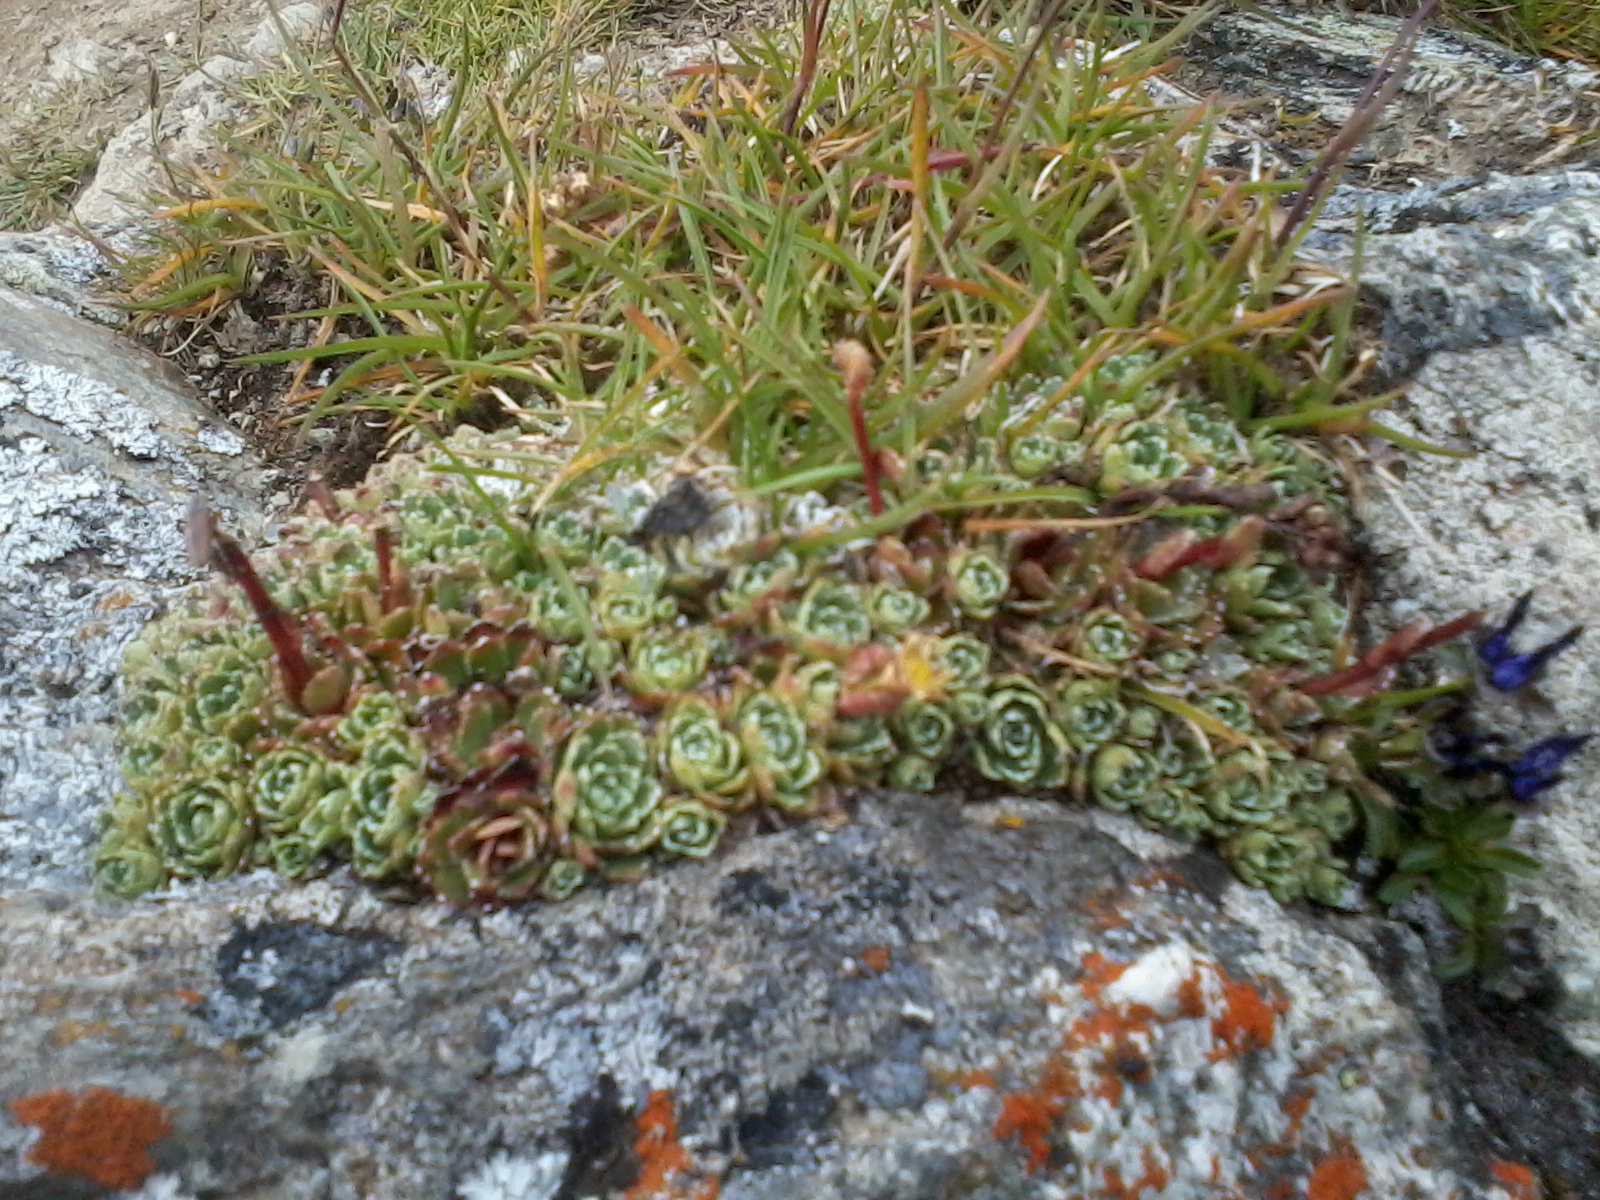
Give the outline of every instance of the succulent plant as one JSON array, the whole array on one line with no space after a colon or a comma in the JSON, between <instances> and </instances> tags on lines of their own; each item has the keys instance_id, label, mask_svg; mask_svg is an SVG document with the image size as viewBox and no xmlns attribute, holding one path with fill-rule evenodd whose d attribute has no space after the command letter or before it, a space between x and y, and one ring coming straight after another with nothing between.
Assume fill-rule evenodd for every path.
<instances>
[{"instance_id":1,"label":"succulent plant","mask_svg":"<svg viewBox=\"0 0 1600 1200\"><path fill-rule=\"evenodd\" d=\"M530 772L514 770L462 786L440 800L429 821L417 858L418 875L437 896L459 903L502 904L527 899L541 888L562 848L563 832L552 810L547 791Z\"/></svg>"},{"instance_id":2,"label":"succulent plant","mask_svg":"<svg viewBox=\"0 0 1600 1200\"><path fill-rule=\"evenodd\" d=\"M812 743L805 723L793 705L776 695L758 692L747 697L735 708L739 738L749 764L756 792L762 801L786 812L807 812L813 807L815 786L822 779L825 769L822 757Z\"/></svg>"},{"instance_id":3,"label":"succulent plant","mask_svg":"<svg viewBox=\"0 0 1600 1200\"><path fill-rule=\"evenodd\" d=\"M1040 789L1057 788L1065 785L1074 753L1067 738L1055 721L1043 691L1025 677L1014 675L997 679L987 697L987 713L974 745L974 763L980 773L988 779L1016 788Z\"/></svg>"},{"instance_id":4,"label":"succulent plant","mask_svg":"<svg viewBox=\"0 0 1600 1200\"><path fill-rule=\"evenodd\" d=\"M172 874L181 878L209 878L233 873L245 862L254 836L254 818L247 790L242 780L221 778L200 778L185 780L154 799L150 827L151 843L162 856Z\"/></svg>"},{"instance_id":5,"label":"succulent plant","mask_svg":"<svg viewBox=\"0 0 1600 1200\"><path fill-rule=\"evenodd\" d=\"M336 513L291 521L276 548L253 559L223 536L215 557L223 576L183 598L129 646L124 663L124 792L109 810L95 866L102 888L121 897L265 865L291 878L339 861L373 882L408 883L460 904L563 899L596 880L634 879L658 861L702 857L760 820L832 810L836 790L879 784L926 793L959 764L998 787L1092 801L1184 839L1213 838L1240 878L1285 899L1347 900L1350 839L1397 820L1404 836L1377 858L1401 859L1405 839L1460 840L1453 825L1396 809L1390 787L1471 788L1521 801L1553 786L1583 737L1548 738L1512 761L1461 738L1441 751L1405 705L1359 705L1429 633L1400 633L1343 666L1350 615L1333 574L1309 567L1267 519L1228 508L1235 494L1265 506L1308 495L1338 522L1343 509L1325 465L1279 434L1243 436L1218 408L1131 382L1151 365L1111 360L1037 430L988 419L921 449L906 477L948 499L952 515L925 511L901 529L850 539L851 523L873 518L860 492L746 495L716 463L689 480L718 520L687 534L640 536L673 460L645 453L559 480L573 448L544 435L456 433L452 460L401 454L335 502ZM1191 485L1219 498L1186 515L1076 529L1089 489L1050 486L1062 463L1091 478L1104 488ZM1553 651L1511 652L1517 611L1481 656L1511 682L1532 676ZM1028 411L1063 388L1059 379L997 387ZM452 467L463 459L497 470L493 507ZM1472 861L1476 871L1520 867L1496 841ZM1434 858L1415 856L1391 891L1427 880ZM971 533L961 497L977 497L992 528ZM1496 912L1492 881L1474 892L1475 913Z\"/></svg>"},{"instance_id":6,"label":"succulent plant","mask_svg":"<svg viewBox=\"0 0 1600 1200\"><path fill-rule=\"evenodd\" d=\"M648 847L657 835L655 820L664 792L654 771L648 740L640 725L628 717L595 717L575 730L567 744L552 789L555 811L559 819L592 846L633 854Z\"/></svg>"}]
</instances>

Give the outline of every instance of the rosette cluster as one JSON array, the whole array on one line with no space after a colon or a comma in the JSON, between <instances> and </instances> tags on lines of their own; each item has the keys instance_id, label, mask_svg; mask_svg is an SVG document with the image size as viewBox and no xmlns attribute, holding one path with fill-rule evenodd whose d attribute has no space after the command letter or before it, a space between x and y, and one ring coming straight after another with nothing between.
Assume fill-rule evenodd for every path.
<instances>
[{"instance_id":1,"label":"rosette cluster","mask_svg":"<svg viewBox=\"0 0 1600 1200\"><path fill-rule=\"evenodd\" d=\"M294 878L339 862L373 883L410 884L463 904L564 898L594 879L635 877L659 860L710 855L729 832L834 810L851 789L879 785L914 791L977 785L1098 804L1185 839L1212 838L1242 879L1284 898L1339 899L1348 883L1338 848L1357 824L1356 795L1369 786L1346 745L1343 701L1305 696L1295 684L1329 672L1348 617L1335 573L1301 561L1287 521L1342 520L1327 472L1313 455L1272 434L1245 439L1221 412L1189 398L1115 398L1140 360L1114 363L1073 406L1039 407L1060 381L1024 382L1006 395L1005 418L926 447L893 486L935 501L892 532L851 537L868 515L854 484L827 495L747 495L706 451L685 478L669 457L622 456L585 475L568 470L572 451L548 438L457 435L446 453L401 457L285 530L277 545L196 591L131 645L125 660L124 790L109 814L97 864L101 885L120 896L262 866ZM655 502L688 486L706 517L692 532L648 537Z\"/></svg>"}]
</instances>

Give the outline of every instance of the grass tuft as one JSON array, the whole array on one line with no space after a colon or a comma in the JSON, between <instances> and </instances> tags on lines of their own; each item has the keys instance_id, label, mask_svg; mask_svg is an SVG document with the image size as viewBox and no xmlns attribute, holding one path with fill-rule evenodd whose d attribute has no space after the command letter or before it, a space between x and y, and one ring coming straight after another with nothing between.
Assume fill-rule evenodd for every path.
<instances>
[{"instance_id":1,"label":"grass tuft","mask_svg":"<svg viewBox=\"0 0 1600 1200\"><path fill-rule=\"evenodd\" d=\"M351 33L351 72L304 63L310 98L239 146L237 166L166 212L169 244L131 289L136 308L189 322L208 322L248 292L264 261L296 264L324 282L331 303L297 316L321 322L312 344L254 358L321 368L325 380L286 397L285 417L313 424L336 410L377 410L440 432L465 419L530 422L567 431L579 465L639 450L711 445L728 453L752 488L862 472L865 442L906 464L1005 378L1027 371L1069 377L1060 404L1109 356L1143 352L1142 369L1116 394L1090 394L1086 417L1147 385L1200 388L1243 423L1301 412L1364 420L1350 330L1354 296L1343 281L1294 261L1294 240L1279 246L1280 204L1295 182L1206 164L1214 111L1159 104L1147 90L1199 16L1144 42L1088 5L1068 5L1044 36L1025 23L1031 8L1000 15L894 4L845 6L804 41L776 35L739 48L734 61L685 68L654 88L591 87L573 77L569 57L457 79L449 107L430 119L389 93L359 31ZM852 399L832 355L843 340L860 344L871 383ZM987 405L984 420L1004 424L1004 406Z\"/></svg>"}]
</instances>

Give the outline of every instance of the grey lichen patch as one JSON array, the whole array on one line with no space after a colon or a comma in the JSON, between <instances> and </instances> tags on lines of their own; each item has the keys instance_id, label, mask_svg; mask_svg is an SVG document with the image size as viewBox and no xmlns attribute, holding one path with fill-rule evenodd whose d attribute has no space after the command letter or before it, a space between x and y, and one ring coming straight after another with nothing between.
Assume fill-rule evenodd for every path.
<instances>
[{"instance_id":1,"label":"grey lichen patch","mask_svg":"<svg viewBox=\"0 0 1600 1200\"><path fill-rule=\"evenodd\" d=\"M189 581L180 522L191 490L207 490L221 506L254 524L261 469L229 431L217 429L209 450L198 435L215 424L156 362L97 327L39 299L0 288L0 319L7 337L0 359L0 894L17 887L85 885L98 811L115 782L115 673L123 644L161 608L165 590Z\"/></svg>"},{"instance_id":2,"label":"grey lichen patch","mask_svg":"<svg viewBox=\"0 0 1600 1200\"><path fill-rule=\"evenodd\" d=\"M1564 344L1584 341L1565 332L1566 327L1600 320L1600 274L1594 259L1600 244L1600 173L1571 169L1533 178L1498 176L1453 182L1396 196L1353 188L1337 193L1306 247L1314 254L1349 263L1357 217L1370 238L1363 261L1363 285L1383 306L1384 371L1397 379L1411 375L1436 352L1469 350L1539 336ZM1526 434L1509 442L1483 435L1484 443L1507 448ZM1456 429L1466 432L1476 427L1464 414Z\"/></svg>"},{"instance_id":3,"label":"grey lichen patch","mask_svg":"<svg viewBox=\"0 0 1600 1200\"><path fill-rule=\"evenodd\" d=\"M345 983L372 972L401 948L394 938L341 932L312 922L290 921L240 928L218 950L216 968L222 987L202 1012L203 1018L225 1036L247 1036L281 1028L324 1007Z\"/></svg>"},{"instance_id":4,"label":"grey lichen patch","mask_svg":"<svg viewBox=\"0 0 1600 1200\"><path fill-rule=\"evenodd\" d=\"M125 322L127 314L100 302L93 293L94 287L106 281L107 262L95 246L75 232L53 229L30 234L0 233L0 284L37 297L62 311L111 328L120 328Z\"/></svg>"}]
</instances>

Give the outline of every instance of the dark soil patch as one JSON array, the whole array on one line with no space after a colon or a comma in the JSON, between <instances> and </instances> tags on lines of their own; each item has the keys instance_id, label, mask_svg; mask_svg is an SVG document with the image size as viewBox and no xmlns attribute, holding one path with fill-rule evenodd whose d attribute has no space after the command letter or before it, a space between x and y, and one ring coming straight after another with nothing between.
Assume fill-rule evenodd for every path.
<instances>
[{"instance_id":1,"label":"dark soil patch","mask_svg":"<svg viewBox=\"0 0 1600 1200\"><path fill-rule=\"evenodd\" d=\"M319 318L292 318L293 314L329 304L328 281L302 265L264 255L246 293L208 316L197 318L154 317L132 331L136 340L180 366L206 404L248 439L263 460L284 473L279 487L298 501L308 480L319 480L334 488L354 486L382 455L394 431L388 414L343 412L329 414L310 427L301 419L312 415L314 403L294 397L325 383L351 361L347 357L314 364L303 372L298 364L257 364L238 361L246 356L310 346L319 334ZM334 339L367 335L371 331L348 319L335 326Z\"/></svg>"}]
</instances>

